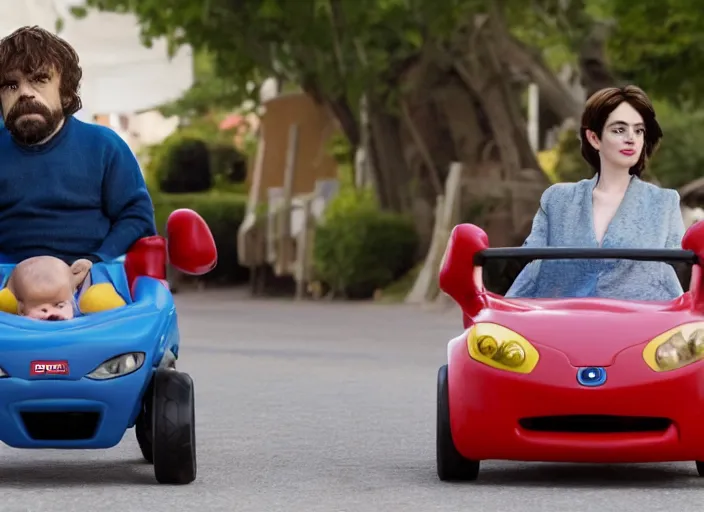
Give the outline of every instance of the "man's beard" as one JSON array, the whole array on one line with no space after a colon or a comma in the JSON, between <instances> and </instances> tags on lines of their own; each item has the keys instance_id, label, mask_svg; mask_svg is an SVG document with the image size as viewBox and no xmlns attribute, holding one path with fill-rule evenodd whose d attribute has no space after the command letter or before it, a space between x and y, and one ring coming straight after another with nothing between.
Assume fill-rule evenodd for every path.
<instances>
[{"instance_id":1,"label":"man's beard","mask_svg":"<svg viewBox=\"0 0 704 512\"><path fill-rule=\"evenodd\" d=\"M64 116L62 110L51 111L48 107L37 101L33 100L20 100L7 114L5 118L5 126L17 142L23 145L34 145L46 139L53 134L61 122ZM26 114L32 114L39 115L41 119L33 118L19 119Z\"/></svg>"}]
</instances>

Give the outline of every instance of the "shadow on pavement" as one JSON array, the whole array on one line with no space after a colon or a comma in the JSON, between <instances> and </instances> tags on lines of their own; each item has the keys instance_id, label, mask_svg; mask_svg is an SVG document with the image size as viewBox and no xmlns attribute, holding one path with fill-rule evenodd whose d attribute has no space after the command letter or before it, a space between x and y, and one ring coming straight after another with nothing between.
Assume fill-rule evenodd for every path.
<instances>
[{"instance_id":1,"label":"shadow on pavement","mask_svg":"<svg viewBox=\"0 0 704 512\"><path fill-rule=\"evenodd\" d=\"M489 465L481 469L478 480L474 482L460 483L458 485L485 486L582 488L671 488L689 488L699 491L698 478L693 461L690 466L686 465L628 465L557 464L543 463L493 466ZM704 486L704 479L700 484Z\"/></svg>"},{"instance_id":2,"label":"shadow on pavement","mask_svg":"<svg viewBox=\"0 0 704 512\"><path fill-rule=\"evenodd\" d=\"M19 487L43 487L90 486L133 485L137 484L152 485L159 485L154 478L152 466L140 459L121 461L108 460L104 463L95 460L78 462L59 462L51 460L36 460L24 463L9 462L5 465L0 465L0 488Z\"/></svg>"}]
</instances>

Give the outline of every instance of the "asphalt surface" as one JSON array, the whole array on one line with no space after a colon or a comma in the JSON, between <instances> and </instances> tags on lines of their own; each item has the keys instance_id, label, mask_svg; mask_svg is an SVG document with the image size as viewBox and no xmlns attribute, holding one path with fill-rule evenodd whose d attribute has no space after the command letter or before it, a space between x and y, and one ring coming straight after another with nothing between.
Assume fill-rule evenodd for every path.
<instances>
[{"instance_id":1,"label":"asphalt surface","mask_svg":"<svg viewBox=\"0 0 704 512\"><path fill-rule=\"evenodd\" d=\"M435 400L437 367L445 361L445 344L460 328L459 314L403 306L246 300L230 291L177 295L182 333L180 369L189 372L196 382L197 416L198 479L192 485L177 487L157 485L150 465L142 462L133 431L129 431L119 446L106 451L34 451L0 448L0 512L115 510L121 511L286 512L447 511L487 512L676 511L700 511L704 500L704 481L697 478L693 463L627 466L592 466L485 462L478 482L466 484L440 483L435 473Z\"/></svg>"}]
</instances>

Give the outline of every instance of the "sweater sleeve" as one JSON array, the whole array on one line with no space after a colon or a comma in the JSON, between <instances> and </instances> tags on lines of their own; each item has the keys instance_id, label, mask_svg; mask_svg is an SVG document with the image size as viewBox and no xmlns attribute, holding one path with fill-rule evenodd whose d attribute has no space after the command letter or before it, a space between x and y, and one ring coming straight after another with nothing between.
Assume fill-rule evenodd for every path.
<instances>
[{"instance_id":1,"label":"sweater sleeve","mask_svg":"<svg viewBox=\"0 0 704 512\"><path fill-rule=\"evenodd\" d=\"M682 240L685 233L685 227L680 202L680 198L679 194L676 190L672 189L668 191L672 203L670 207L669 216L669 229L665 248L670 249L681 249Z\"/></svg>"},{"instance_id":2,"label":"sweater sleeve","mask_svg":"<svg viewBox=\"0 0 704 512\"><path fill-rule=\"evenodd\" d=\"M549 187L541 196L539 208L534 217L530 234L524 242L523 247L544 247L548 246L549 217L547 212L549 199L553 187ZM517 277L505 295L507 297L530 297L534 295L541 262L537 260L526 265Z\"/></svg>"},{"instance_id":3,"label":"sweater sleeve","mask_svg":"<svg viewBox=\"0 0 704 512\"><path fill-rule=\"evenodd\" d=\"M111 229L98 250L91 255L102 261L109 261L125 254L139 238L156 235L154 208L137 160L128 145L116 134L112 141L102 185L102 199L104 212L111 222Z\"/></svg>"}]
</instances>

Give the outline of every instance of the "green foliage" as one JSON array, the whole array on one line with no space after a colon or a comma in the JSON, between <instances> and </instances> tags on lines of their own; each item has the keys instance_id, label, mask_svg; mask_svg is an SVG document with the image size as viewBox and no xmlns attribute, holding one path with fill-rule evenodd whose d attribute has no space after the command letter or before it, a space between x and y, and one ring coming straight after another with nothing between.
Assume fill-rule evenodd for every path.
<instances>
[{"instance_id":1,"label":"green foliage","mask_svg":"<svg viewBox=\"0 0 704 512\"><path fill-rule=\"evenodd\" d=\"M145 156L147 163L145 167L146 180L151 190L177 193L204 191L214 186L218 189L243 192L245 188L244 181L246 177L246 157L238 152L231 142L231 132L219 130L216 123L204 117L193 120L189 125L180 127L161 142L146 149ZM202 168L194 165L181 169L178 164L178 156L184 147L190 147L195 144L205 145L207 149L207 168ZM165 184L170 180L184 186L173 187ZM209 185L203 188L205 181Z\"/></svg>"},{"instance_id":2,"label":"green foliage","mask_svg":"<svg viewBox=\"0 0 704 512\"><path fill-rule=\"evenodd\" d=\"M670 188L678 188L704 175L704 120L704 110L686 106L677 107L665 102L655 102L655 108L664 133L662 144L650 162L649 172L656 176L661 185Z\"/></svg>"},{"instance_id":3,"label":"green foliage","mask_svg":"<svg viewBox=\"0 0 704 512\"><path fill-rule=\"evenodd\" d=\"M653 95L679 101L695 101L700 104L704 99L704 77L701 72L704 66L704 12L700 3L677 0L641 0L634 2L627 0L591 0L602 7L604 17L612 21L613 29L609 38L609 51L611 64L617 72L627 80L637 84Z\"/></svg>"},{"instance_id":4,"label":"green foliage","mask_svg":"<svg viewBox=\"0 0 704 512\"><path fill-rule=\"evenodd\" d=\"M237 231L244 218L246 207L246 197L239 194L211 192L196 194L153 194L156 221L160 234L165 235L164 230L168 216L175 210L181 208L189 208L200 214L207 223L214 237L218 251L218 266L210 273L202 278L206 281L221 284L231 284L245 282L249 275L248 270L238 264L237 253Z\"/></svg>"},{"instance_id":5,"label":"green foliage","mask_svg":"<svg viewBox=\"0 0 704 512\"><path fill-rule=\"evenodd\" d=\"M216 181L216 187L222 189L231 187L231 185L243 183L246 178L247 166L246 157L237 151L237 150L232 144L218 143L212 143L209 148L211 169Z\"/></svg>"},{"instance_id":6,"label":"green foliage","mask_svg":"<svg viewBox=\"0 0 704 512\"><path fill-rule=\"evenodd\" d=\"M73 12L82 17L90 9L115 12L132 12L140 22L142 40L148 47L155 38L166 37L172 50L189 43L197 52L205 52L214 58L213 67L227 86L226 95L230 104L240 103L246 99L257 99L258 86L267 76L275 76L307 88L313 88L329 98L340 98L355 106L364 92L383 97L394 91L393 80L402 66L417 55L426 41L442 39L459 23L465 21L467 9L482 9L490 4L489 0L353 0L251 0L240 2L229 0L209 0L201 3L187 0L85 0L84 5ZM208 96L219 88L212 76L209 83L204 82L192 96L202 93Z\"/></svg>"},{"instance_id":7,"label":"green foliage","mask_svg":"<svg viewBox=\"0 0 704 512\"><path fill-rule=\"evenodd\" d=\"M213 185L208 145L202 140L178 133L174 136L170 137L161 144L154 163L152 176L158 185L160 191L168 193L180 193L203 192L209 190Z\"/></svg>"},{"instance_id":8,"label":"green foliage","mask_svg":"<svg viewBox=\"0 0 704 512\"><path fill-rule=\"evenodd\" d=\"M335 292L351 298L366 298L371 296L375 290L384 288L410 270L415 262L418 239L413 222L408 218L379 210L373 196L369 190L345 189L330 204L325 214L325 222L317 227L313 252L313 265L316 278L325 283Z\"/></svg>"},{"instance_id":9,"label":"green foliage","mask_svg":"<svg viewBox=\"0 0 704 512\"><path fill-rule=\"evenodd\" d=\"M505 0L505 5L506 16L511 32L520 40L534 48L541 50L546 63L553 69L557 69L566 64L577 65L576 53L580 44L584 40L593 21L593 16L588 9L588 5L581 1L543 0Z\"/></svg>"},{"instance_id":10,"label":"green foliage","mask_svg":"<svg viewBox=\"0 0 704 512\"><path fill-rule=\"evenodd\" d=\"M75 15L83 16L91 9L134 13L140 22L143 41L148 46L154 38L165 36L173 49L187 43L196 49L198 82L178 106L180 110L204 111L208 103L234 105L257 98L257 87L265 77L274 76L309 89L313 89L332 99L344 99L353 107L364 92L383 99L397 94L395 79L400 69L418 55L425 45L445 40L473 14L502 9L511 31L528 45L540 51L552 67L575 62L575 52L598 20L610 26L609 49L610 64L627 80L637 83L654 95L679 100L704 100L704 79L700 72L704 64L704 12L697 3L677 0L505 0L498 2L487 0L265 0L210 0L200 3L189 0L86 0L84 5L73 10Z\"/></svg>"},{"instance_id":11,"label":"green foliage","mask_svg":"<svg viewBox=\"0 0 704 512\"><path fill-rule=\"evenodd\" d=\"M233 80L219 76L216 70L214 57L207 52L202 50L194 53L194 82L190 89L179 99L161 106L158 110L164 117L176 116L190 118L202 117L215 110L228 110L240 107L243 95L241 90Z\"/></svg>"}]
</instances>

